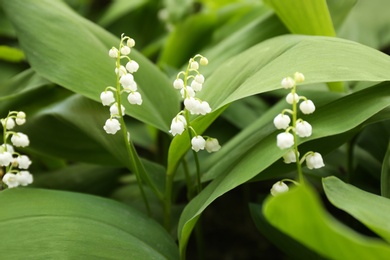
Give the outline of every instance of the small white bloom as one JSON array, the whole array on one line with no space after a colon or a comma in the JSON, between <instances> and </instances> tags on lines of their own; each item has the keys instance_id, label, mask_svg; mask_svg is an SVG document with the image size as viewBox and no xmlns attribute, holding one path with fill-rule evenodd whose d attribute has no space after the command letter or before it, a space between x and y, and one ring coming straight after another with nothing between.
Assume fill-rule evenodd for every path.
<instances>
[{"instance_id":1,"label":"small white bloom","mask_svg":"<svg viewBox=\"0 0 390 260\"><path fill-rule=\"evenodd\" d=\"M179 89L179 90L183 88L184 88L184 81L180 78L179 78L175 80L173 84L173 85L175 89Z\"/></svg>"},{"instance_id":2,"label":"small white bloom","mask_svg":"<svg viewBox=\"0 0 390 260\"><path fill-rule=\"evenodd\" d=\"M191 83L191 88L192 86L193 90L197 92L202 90L202 84L198 82L195 80L194 79Z\"/></svg>"},{"instance_id":3,"label":"small white bloom","mask_svg":"<svg viewBox=\"0 0 390 260\"><path fill-rule=\"evenodd\" d=\"M202 101L198 107L198 111L197 112L202 115L205 115L211 112L211 109L207 101Z\"/></svg>"},{"instance_id":4,"label":"small white bloom","mask_svg":"<svg viewBox=\"0 0 390 260\"><path fill-rule=\"evenodd\" d=\"M138 92L133 92L129 94L127 98L129 102L129 103L135 105L133 104L141 105L143 101L142 98L141 94Z\"/></svg>"},{"instance_id":5,"label":"small white bloom","mask_svg":"<svg viewBox=\"0 0 390 260\"><path fill-rule=\"evenodd\" d=\"M31 161L28 156L24 155L19 155L21 156L18 156L15 160L18 166L18 168L23 169L28 169L32 162Z\"/></svg>"},{"instance_id":6,"label":"small white bloom","mask_svg":"<svg viewBox=\"0 0 390 260\"><path fill-rule=\"evenodd\" d=\"M291 88L295 86L295 82L294 79L293 79L290 77L285 77L287 78L283 78L283 80L281 82L282 88L283 86L286 90L287 89Z\"/></svg>"},{"instance_id":7,"label":"small white bloom","mask_svg":"<svg viewBox=\"0 0 390 260\"><path fill-rule=\"evenodd\" d=\"M108 106L112 104L114 101L115 103L114 93L110 91L105 91L101 93L100 98L102 102L102 103L104 106Z\"/></svg>"},{"instance_id":8,"label":"small white bloom","mask_svg":"<svg viewBox=\"0 0 390 260\"><path fill-rule=\"evenodd\" d=\"M182 88L180 91L182 98L191 97L195 97L195 92L193 88L189 86L185 87L187 88ZM186 96L185 94L186 92Z\"/></svg>"},{"instance_id":9,"label":"small white bloom","mask_svg":"<svg viewBox=\"0 0 390 260\"><path fill-rule=\"evenodd\" d=\"M270 192L272 196L276 196L283 193L288 192L289 188L288 185L286 185L283 181L279 181L273 185L270 191Z\"/></svg>"},{"instance_id":10,"label":"small white bloom","mask_svg":"<svg viewBox=\"0 0 390 260\"><path fill-rule=\"evenodd\" d=\"M136 61L132 60L130 61L126 64L126 68L130 73L134 73L135 72L139 69L139 65Z\"/></svg>"},{"instance_id":11,"label":"small white bloom","mask_svg":"<svg viewBox=\"0 0 390 260\"><path fill-rule=\"evenodd\" d=\"M291 150L289 151L285 154L283 155L284 163L288 164L291 163L296 162L296 158L294 150Z\"/></svg>"},{"instance_id":12,"label":"small white bloom","mask_svg":"<svg viewBox=\"0 0 390 260\"><path fill-rule=\"evenodd\" d=\"M9 187L7 188L13 188L19 186L19 182L18 177L14 174L10 173L6 173L3 177L2 181Z\"/></svg>"},{"instance_id":13,"label":"small white bloom","mask_svg":"<svg viewBox=\"0 0 390 260\"><path fill-rule=\"evenodd\" d=\"M325 166L323 160L323 159L320 153L315 152L306 156L306 164L309 169L317 169Z\"/></svg>"},{"instance_id":14,"label":"small white bloom","mask_svg":"<svg viewBox=\"0 0 390 260\"><path fill-rule=\"evenodd\" d=\"M11 138L11 142L12 142L14 146L19 147L25 147L29 145L29 140L28 136L20 132L13 134Z\"/></svg>"},{"instance_id":15,"label":"small white bloom","mask_svg":"<svg viewBox=\"0 0 390 260\"><path fill-rule=\"evenodd\" d=\"M198 62L194 61L192 61L190 65L191 69L196 70L200 67L199 66Z\"/></svg>"},{"instance_id":16,"label":"small white bloom","mask_svg":"<svg viewBox=\"0 0 390 260\"><path fill-rule=\"evenodd\" d=\"M315 107L314 103L310 100L306 100L302 102L301 102L299 107L302 112L302 113L306 114L310 114L314 112L315 111Z\"/></svg>"},{"instance_id":17,"label":"small white bloom","mask_svg":"<svg viewBox=\"0 0 390 260\"><path fill-rule=\"evenodd\" d=\"M289 133L284 132L277 135L277 146L281 149L286 149L292 147L294 144L294 136L290 133Z\"/></svg>"},{"instance_id":18,"label":"small white bloom","mask_svg":"<svg viewBox=\"0 0 390 260\"><path fill-rule=\"evenodd\" d=\"M123 75L120 79L120 82L124 88L125 87L130 86L134 84L134 78L132 74L125 74L127 75Z\"/></svg>"},{"instance_id":19,"label":"small white bloom","mask_svg":"<svg viewBox=\"0 0 390 260\"><path fill-rule=\"evenodd\" d=\"M131 48L135 46L135 40L131 38L130 37L127 41L127 46Z\"/></svg>"},{"instance_id":20,"label":"small white bloom","mask_svg":"<svg viewBox=\"0 0 390 260\"><path fill-rule=\"evenodd\" d=\"M27 186L27 185L32 183L33 182L33 178L32 174L28 171L20 171L20 172L16 174L17 179L19 184L23 186Z\"/></svg>"},{"instance_id":21,"label":"small white bloom","mask_svg":"<svg viewBox=\"0 0 390 260\"><path fill-rule=\"evenodd\" d=\"M193 137L191 141L192 147L193 150L197 152L200 150L203 150L205 147L206 142L204 138L203 137L198 135L198 136Z\"/></svg>"},{"instance_id":22,"label":"small white bloom","mask_svg":"<svg viewBox=\"0 0 390 260\"><path fill-rule=\"evenodd\" d=\"M113 117L119 117L118 103L116 101L110 108L110 115ZM121 107L122 117L125 113L125 108L122 104Z\"/></svg>"},{"instance_id":23,"label":"small white bloom","mask_svg":"<svg viewBox=\"0 0 390 260\"><path fill-rule=\"evenodd\" d=\"M104 127L103 127L105 131L109 134L115 134L119 129L120 131L120 124L118 120L114 118L115 119L110 119L106 120Z\"/></svg>"},{"instance_id":24,"label":"small white bloom","mask_svg":"<svg viewBox=\"0 0 390 260\"><path fill-rule=\"evenodd\" d=\"M6 144L2 144L0 147L0 150L1 152L4 151L8 152L12 154L14 153L14 149L12 145L8 144L4 145Z\"/></svg>"},{"instance_id":25,"label":"small white bloom","mask_svg":"<svg viewBox=\"0 0 390 260\"><path fill-rule=\"evenodd\" d=\"M10 164L13 160L12 153L8 151L2 151L4 152L0 152L0 165L2 166L6 166L10 165Z\"/></svg>"},{"instance_id":26,"label":"small white bloom","mask_svg":"<svg viewBox=\"0 0 390 260\"><path fill-rule=\"evenodd\" d=\"M26 115L23 111L19 111L16 116L16 124L21 125L23 125L26 121Z\"/></svg>"},{"instance_id":27,"label":"small white bloom","mask_svg":"<svg viewBox=\"0 0 390 260\"><path fill-rule=\"evenodd\" d=\"M203 84L205 79L203 75L201 74L197 74L194 79L194 80L200 84Z\"/></svg>"},{"instance_id":28,"label":"small white bloom","mask_svg":"<svg viewBox=\"0 0 390 260\"><path fill-rule=\"evenodd\" d=\"M127 74L126 68L125 67L121 65L119 69L119 75L120 77L126 74ZM115 68L115 73L118 74L118 68Z\"/></svg>"},{"instance_id":29,"label":"small white bloom","mask_svg":"<svg viewBox=\"0 0 390 260\"><path fill-rule=\"evenodd\" d=\"M181 115L179 115L172 119L171 127L169 132L174 136L178 135L177 134L181 135L184 131L187 124L185 117Z\"/></svg>"},{"instance_id":30,"label":"small white bloom","mask_svg":"<svg viewBox=\"0 0 390 260\"><path fill-rule=\"evenodd\" d=\"M296 124L296 131L297 135L303 138L303 137L307 137L311 136L312 132L312 127L309 123L305 121L299 120Z\"/></svg>"},{"instance_id":31,"label":"small white bloom","mask_svg":"<svg viewBox=\"0 0 390 260\"><path fill-rule=\"evenodd\" d=\"M5 121L7 121L6 124L6 129L7 129L9 130L14 128L15 124L15 122L13 118L9 118Z\"/></svg>"},{"instance_id":32,"label":"small white bloom","mask_svg":"<svg viewBox=\"0 0 390 260\"><path fill-rule=\"evenodd\" d=\"M134 80L133 83L129 85L123 86L123 90L128 93L137 91L138 87L137 89L137 84Z\"/></svg>"},{"instance_id":33,"label":"small white bloom","mask_svg":"<svg viewBox=\"0 0 390 260\"><path fill-rule=\"evenodd\" d=\"M126 46L123 46L120 51L122 53L120 54L126 55L130 54L131 50L130 47Z\"/></svg>"},{"instance_id":34,"label":"small white bloom","mask_svg":"<svg viewBox=\"0 0 390 260\"><path fill-rule=\"evenodd\" d=\"M220 150L221 146L219 144L218 140L215 138L208 138L206 141L205 147L206 149L209 153L214 152L216 152Z\"/></svg>"},{"instance_id":35,"label":"small white bloom","mask_svg":"<svg viewBox=\"0 0 390 260\"><path fill-rule=\"evenodd\" d=\"M305 79L305 78L303 74L299 72L295 72L294 75L294 79L296 83L302 83Z\"/></svg>"},{"instance_id":36,"label":"small white bloom","mask_svg":"<svg viewBox=\"0 0 390 260\"><path fill-rule=\"evenodd\" d=\"M286 102L290 104L293 104L294 98L296 103L297 102L299 101L299 97L298 94L294 93L294 95L291 94L293 93L289 93L286 97Z\"/></svg>"},{"instance_id":37,"label":"small white bloom","mask_svg":"<svg viewBox=\"0 0 390 260\"><path fill-rule=\"evenodd\" d=\"M283 114L279 114L274 118L273 122L276 128L279 129L286 129L289 125L291 121L290 117L287 115Z\"/></svg>"},{"instance_id":38,"label":"small white bloom","mask_svg":"<svg viewBox=\"0 0 390 260\"><path fill-rule=\"evenodd\" d=\"M205 57L201 57L200 62L201 65L206 66L208 63L208 59Z\"/></svg>"},{"instance_id":39,"label":"small white bloom","mask_svg":"<svg viewBox=\"0 0 390 260\"><path fill-rule=\"evenodd\" d=\"M109 51L109 56L112 58L117 58L118 56L118 49L117 49L114 47L112 47Z\"/></svg>"},{"instance_id":40,"label":"small white bloom","mask_svg":"<svg viewBox=\"0 0 390 260\"><path fill-rule=\"evenodd\" d=\"M199 100L196 99L192 97L191 97L184 99L184 105L187 110L190 111L191 114L197 114L199 109L200 104Z\"/></svg>"}]
</instances>

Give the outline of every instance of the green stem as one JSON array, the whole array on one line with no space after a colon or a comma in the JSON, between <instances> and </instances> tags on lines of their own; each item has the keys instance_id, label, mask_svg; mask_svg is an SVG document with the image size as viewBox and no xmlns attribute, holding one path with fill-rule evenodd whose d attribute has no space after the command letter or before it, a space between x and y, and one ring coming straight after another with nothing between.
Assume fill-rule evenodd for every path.
<instances>
[{"instance_id":1,"label":"green stem","mask_svg":"<svg viewBox=\"0 0 390 260\"><path fill-rule=\"evenodd\" d=\"M299 159L298 140L298 138L295 129L296 129L297 115L297 102L295 99L296 90L296 86L295 85L292 89L291 93L293 97L293 102L292 106L293 110L292 117L293 117L292 124L293 129L292 132L294 139L294 152L296 160L296 163L298 175L298 179L301 184L304 184L304 180L303 176L301 163Z\"/></svg>"}]
</instances>

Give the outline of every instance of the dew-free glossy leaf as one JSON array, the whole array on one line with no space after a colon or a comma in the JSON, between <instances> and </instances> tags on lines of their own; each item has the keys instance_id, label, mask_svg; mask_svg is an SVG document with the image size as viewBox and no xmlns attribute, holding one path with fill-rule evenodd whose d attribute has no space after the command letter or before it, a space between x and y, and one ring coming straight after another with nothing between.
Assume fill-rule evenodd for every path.
<instances>
[{"instance_id":1,"label":"dew-free glossy leaf","mask_svg":"<svg viewBox=\"0 0 390 260\"><path fill-rule=\"evenodd\" d=\"M17 36L29 62L34 70L47 79L70 90L83 95L99 102L100 93L108 86L115 85L114 60L108 57L108 49L119 44L119 40L101 28L81 17L62 2L57 0L48 0L38 1L30 0L24 1L16 0L14 1L2 1L3 8L16 29ZM139 63L140 67L139 71L134 74L136 81L143 96L143 106L129 106L125 96L123 104L127 107L127 113L143 122L147 123L167 132L169 128L168 124L179 109L179 100L167 77L145 58L133 49L131 57ZM163 101L165 106L160 107Z\"/></svg>"},{"instance_id":2,"label":"dew-free glossy leaf","mask_svg":"<svg viewBox=\"0 0 390 260\"><path fill-rule=\"evenodd\" d=\"M352 185L344 183L344 182L334 176L323 179L323 186L327 197L332 204L350 214L361 222L388 242L390 242L390 199L373 194L362 190Z\"/></svg>"},{"instance_id":3,"label":"dew-free glossy leaf","mask_svg":"<svg viewBox=\"0 0 390 260\"><path fill-rule=\"evenodd\" d=\"M0 192L0 203L4 209L0 214L0 228L6 238L1 242L2 259L77 259L81 258L89 259L179 259L177 247L171 236L158 224L153 220L133 209L118 202L89 195L58 191L52 191L40 189L14 188Z\"/></svg>"},{"instance_id":4,"label":"dew-free glossy leaf","mask_svg":"<svg viewBox=\"0 0 390 260\"><path fill-rule=\"evenodd\" d=\"M314 251L328 259L387 259L390 253L390 245L381 240L364 236L344 225L328 214L322 205L320 200L313 190L307 186L301 185L292 189L288 192L275 197L269 197L265 202L263 208L263 212L269 223L283 232Z\"/></svg>"}]
</instances>

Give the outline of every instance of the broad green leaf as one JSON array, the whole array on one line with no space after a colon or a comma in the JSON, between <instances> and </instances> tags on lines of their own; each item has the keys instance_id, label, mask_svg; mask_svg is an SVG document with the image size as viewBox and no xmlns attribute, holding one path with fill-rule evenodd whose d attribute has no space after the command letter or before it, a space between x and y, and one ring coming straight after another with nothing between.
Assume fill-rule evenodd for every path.
<instances>
[{"instance_id":1,"label":"broad green leaf","mask_svg":"<svg viewBox=\"0 0 390 260\"><path fill-rule=\"evenodd\" d=\"M323 186L327 197L332 204L350 214L361 222L388 242L390 242L390 200L386 198L361 190L354 186L343 182L339 179L335 177L328 177L323 180Z\"/></svg>"},{"instance_id":2,"label":"broad green leaf","mask_svg":"<svg viewBox=\"0 0 390 260\"><path fill-rule=\"evenodd\" d=\"M327 213L316 193L309 187L305 185L301 185L292 189L288 192L275 197L269 197L265 202L263 208L263 212L269 223L291 237L324 257L328 259L388 259L390 252L390 245L381 240L361 235L338 221Z\"/></svg>"},{"instance_id":3,"label":"broad green leaf","mask_svg":"<svg viewBox=\"0 0 390 260\"><path fill-rule=\"evenodd\" d=\"M0 203L4 209L0 214L0 228L7 239L2 240L2 259L26 259L30 258L39 259L77 259L81 257L87 259L178 259L178 252L176 244L168 233L158 224L153 220L133 209L118 202L89 195L58 191L52 191L40 189L14 188L0 192Z\"/></svg>"},{"instance_id":4,"label":"broad green leaf","mask_svg":"<svg viewBox=\"0 0 390 260\"><path fill-rule=\"evenodd\" d=\"M119 44L118 38L114 37L99 27L81 17L60 1L54 0L35 1L31 0L16 0L14 1L2 1L3 8L16 29L17 36L29 62L34 70L47 79L70 90L83 95L99 102L100 93L108 86L115 85L114 61L108 57L108 49ZM143 122L150 124L165 132L169 130L168 124L179 109L179 102L177 94L166 76L144 57L135 50L132 50L132 58L140 64L140 70L134 74L144 101L142 106L130 106L123 96L127 113ZM161 109L161 102L165 104ZM15 11L19 15L14 15Z\"/></svg>"},{"instance_id":5,"label":"broad green leaf","mask_svg":"<svg viewBox=\"0 0 390 260\"><path fill-rule=\"evenodd\" d=\"M256 45L223 63L215 70L213 74L206 78L203 91L199 93L199 98L206 100L210 103L211 108L217 109L236 100L249 96L262 93L281 88L280 82L285 77L291 75L297 71L302 72L306 78L304 84L310 84L326 82L353 81L375 81L379 82L389 80L390 60L389 56L376 50L354 42L332 37L286 35L273 38Z\"/></svg>"},{"instance_id":6,"label":"broad green leaf","mask_svg":"<svg viewBox=\"0 0 390 260\"><path fill-rule=\"evenodd\" d=\"M387 151L383 160L382 170L381 175L381 195L387 198L390 198L390 143L389 143Z\"/></svg>"},{"instance_id":7,"label":"broad green leaf","mask_svg":"<svg viewBox=\"0 0 390 260\"><path fill-rule=\"evenodd\" d=\"M127 13L132 11L147 3L149 1L145 0L134 0L130 1L126 0L114 0L104 14L99 20L98 23L103 26L106 26L112 23Z\"/></svg>"},{"instance_id":8,"label":"broad green leaf","mask_svg":"<svg viewBox=\"0 0 390 260\"><path fill-rule=\"evenodd\" d=\"M257 228L261 233L264 236L273 243L273 245L277 247L288 255L289 259L315 259L319 260L324 258L310 250L292 238L282 232L268 223L261 209L262 205L250 204L249 207L252 218Z\"/></svg>"},{"instance_id":9,"label":"broad green leaf","mask_svg":"<svg viewBox=\"0 0 390 260\"><path fill-rule=\"evenodd\" d=\"M271 6L279 17L291 32L297 34L332 36L336 36L333 26L330 14L327 5L326 0L318 0L314 1L310 0L297 0L293 1L285 0L264 0L265 3Z\"/></svg>"},{"instance_id":10,"label":"broad green leaf","mask_svg":"<svg viewBox=\"0 0 390 260\"><path fill-rule=\"evenodd\" d=\"M231 143L223 146L220 152L225 154L207 171L207 175L217 176L204 190L187 205L181 217L179 224L179 240L181 253L183 254L190 234L198 218L205 208L220 196L241 184L246 182L251 179L281 158L285 151L280 150L276 145L276 134L279 133L272 124L272 120L279 111L275 113L271 109L258 121L256 126L248 127L245 133L236 138L232 139ZM304 117L313 127L313 132L312 136L301 140L300 144L317 139L344 133L358 126L377 113L388 106L390 99L390 84L387 82L341 98L317 108L316 112L312 115ZM224 151L232 151L227 153Z\"/></svg>"},{"instance_id":11,"label":"broad green leaf","mask_svg":"<svg viewBox=\"0 0 390 260\"><path fill-rule=\"evenodd\" d=\"M326 0L330 13L334 27L337 30L341 26L348 16L351 11L354 7L358 1L359 0L345 0L341 1L337 0Z\"/></svg>"}]
</instances>

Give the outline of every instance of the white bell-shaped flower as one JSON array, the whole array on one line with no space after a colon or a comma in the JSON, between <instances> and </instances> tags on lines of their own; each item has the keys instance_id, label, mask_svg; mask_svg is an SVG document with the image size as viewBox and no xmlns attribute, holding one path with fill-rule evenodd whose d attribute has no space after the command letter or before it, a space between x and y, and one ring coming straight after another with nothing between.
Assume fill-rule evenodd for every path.
<instances>
[{"instance_id":1,"label":"white bell-shaped flower","mask_svg":"<svg viewBox=\"0 0 390 260\"><path fill-rule=\"evenodd\" d=\"M121 77L127 73L127 72L125 67L121 65L118 71L118 68L115 68L115 72L117 75L119 71L119 73L120 78Z\"/></svg>"},{"instance_id":2,"label":"white bell-shaped flower","mask_svg":"<svg viewBox=\"0 0 390 260\"><path fill-rule=\"evenodd\" d=\"M23 111L19 111L16 116L16 119L15 120L17 125L23 125L26 121L26 115Z\"/></svg>"},{"instance_id":3,"label":"white bell-shaped flower","mask_svg":"<svg viewBox=\"0 0 390 260\"><path fill-rule=\"evenodd\" d=\"M200 62L200 63L202 66L206 66L208 63L208 59L205 57L201 57Z\"/></svg>"},{"instance_id":4,"label":"white bell-shaped flower","mask_svg":"<svg viewBox=\"0 0 390 260\"><path fill-rule=\"evenodd\" d=\"M179 115L172 119L171 127L169 132L174 136L178 135L177 134L181 135L184 131L187 124L185 117L181 115Z\"/></svg>"},{"instance_id":5,"label":"white bell-shaped flower","mask_svg":"<svg viewBox=\"0 0 390 260\"><path fill-rule=\"evenodd\" d=\"M4 152L0 152L0 165L3 166L9 166L10 164L13 160L12 153L8 151L2 151Z\"/></svg>"},{"instance_id":6,"label":"white bell-shaped flower","mask_svg":"<svg viewBox=\"0 0 390 260\"><path fill-rule=\"evenodd\" d=\"M121 85L125 88L134 84L134 76L131 74L130 73L123 75L120 79L120 81Z\"/></svg>"},{"instance_id":7,"label":"white bell-shaped flower","mask_svg":"<svg viewBox=\"0 0 390 260\"><path fill-rule=\"evenodd\" d=\"M182 98L193 97L195 97L195 92L193 88L189 86L185 87L187 88L182 88L180 91Z\"/></svg>"},{"instance_id":8,"label":"white bell-shaped flower","mask_svg":"<svg viewBox=\"0 0 390 260\"><path fill-rule=\"evenodd\" d=\"M112 58L117 58L118 56L118 49L117 49L114 47L112 47L109 51L109 56Z\"/></svg>"},{"instance_id":9,"label":"white bell-shaped flower","mask_svg":"<svg viewBox=\"0 0 390 260\"><path fill-rule=\"evenodd\" d=\"M296 83L301 83L305 80L305 76L301 73L299 72L295 72L294 75L294 79Z\"/></svg>"},{"instance_id":10,"label":"white bell-shaped flower","mask_svg":"<svg viewBox=\"0 0 390 260\"><path fill-rule=\"evenodd\" d=\"M104 127L103 127L105 131L109 134L115 134L121 128L120 125L119 121L117 119L113 118L114 119L110 119L106 120Z\"/></svg>"},{"instance_id":11,"label":"white bell-shaped flower","mask_svg":"<svg viewBox=\"0 0 390 260\"><path fill-rule=\"evenodd\" d=\"M306 156L306 164L309 169L317 169L325 166L323 160L323 159L320 153L316 152L315 152Z\"/></svg>"},{"instance_id":12,"label":"white bell-shaped flower","mask_svg":"<svg viewBox=\"0 0 390 260\"><path fill-rule=\"evenodd\" d=\"M118 103L116 101L110 108L110 115L113 117L119 117ZM125 113L125 108L122 104L121 107L122 117Z\"/></svg>"},{"instance_id":13,"label":"white bell-shaped flower","mask_svg":"<svg viewBox=\"0 0 390 260\"><path fill-rule=\"evenodd\" d=\"M16 176L20 185L25 186L32 183L33 182L33 178L32 174L28 171L20 171L20 172L16 174Z\"/></svg>"},{"instance_id":14,"label":"white bell-shaped flower","mask_svg":"<svg viewBox=\"0 0 390 260\"><path fill-rule=\"evenodd\" d=\"M124 47L121 47L120 51L122 55L126 55L130 54L131 51L130 47L126 46L122 46Z\"/></svg>"},{"instance_id":15,"label":"white bell-shaped flower","mask_svg":"<svg viewBox=\"0 0 390 260\"><path fill-rule=\"evenodd\" d=\"M203 75L201 74L197 74L194 78L195 81L200 84L203 84L205 79Z\"/></svg>"},{"instance_id":16,"label":"white bell-shaped flower","mask_svg":"<svg viewBox=\"0 0 390 260\"><path fill-rule=\"evenodd\" d=\"M273 122L276 128L279 129L286 129L289 125L291 121L290 117L287 115L283 114L279 114L274 118Z\"/></svg>"},{"instance_id":17,"label":"white bell-shaped flower","mask_svg":"<svg viewBox=\"0 0 390 260\"><path fill-rule=\"evenodd\" d=\"M198 82L195 80L194 79L191 83L191 87L192 87L194 91L198 92L202 90L202 84Z\"/></svg>"},{"instance_id":18,"label":"white bell-shaped flower","mask_svg":"<svg viewBox=\"0 0 390 260\"><path fill-rule=\"evenodd\" d=\"M184 81L180 78L179 78L175 80L173 84L174 88L180 90L183 88L184 88Z\"/></svg>"},{"instance_id":19,"label":"white bell-shaped flower","mask_svg":"<svg viewBox=\"0 0 390 260\"><path fill-rule=\"evenodd\" d=\"M205 115L211 112L211 108L208 103L207 101L202 101L198 107L198 113L202 115Z\"/></svg>"},{"instance_id":20,"label":"white bell-shaped flower","mask_svg":"<svg viewBox=\"0 0 390 260\"><path fill-rule=\"evenodd\" d=\"M198 62L194 61L192 61L190 65L190 68L193 70L198 70L199 66Z\"/></svg>"},{"instance_id":21,"label":"white bell-shaped flower","mask_svg":"<svg viewBox=\"0 0 390 260\"><path fill-rule=\"evenodd\" d=\"M302 112L302 113L306 114L310 114L314 112L315 111L315 107L314 103L310 100L303 100L305 101L301 102L299 107Z\"/></svg>"},{"instance_id":22,"label":"white bell-shaped flower","mask_svg":"<svg viewBox=\"0 0 390 260\"><path fill-rule=\"evenodd\" d=\"M296 83L295 83L294 79L290 77L285 77L287 78L283 78L283 81L282 79L281 84L283 88L288 89L294 87Z\"/></svg>"},{"instance_id":23,"label":"white bell-shaped flower","mask_svg":"<svg viewBox=\"0 0 390 260\"><path fill-rule=\"evenodd\" d=\"M283 155L284 163L288 164L293 163L297 162L296 161L296 156L294 150L291 150L289 151L285 154Z\"/></svg>"},{"instance_id":24,"label":"white bell-shaped flower","mask_svg":"<svg viewBox=\"0 0 390 260\"><path fill-rule=\"evenodd\" d=\"M292 147L294 144L294 136L290 133L289 133L284 132L277 135L277 146L281 149L286 149Z\"/></svg>"},{"instance_id":25,"label":"white bell-shaped flower","mask_svg":"<svg viewBox=\"0 0 390 260\"><path fill-rule=\"evenodd\" d=\"M18 156L15 160L17 164L19 169L28 169L32 162L31 161L28 156L24 155L19 155L21 156Z\"/></svg>"},{"instance_id":26,"label":"white bell-shaped flower","mask_svg":"<svg viewBox=\"0 0 390 260\"><path fill-rule=\"evenodd\" d=\"M15 121L14 119L9 117L6 121L6 129L9 130L13 129L15 126Z\"/></svg>"},{"instance_id":27,"label":"white bell-shaped flower","mask_svg":"<svg viewBox=\"0 0 390 260\"><path fill-rule=\"evenodd\" d=\"M19 180L19 179L15 174L11 173L6 173L3 177L2 181L9 187L7 188L12 188L16 187L20 185Z\"/></svg>"},{"instance_id":28,"label":"white bell-shaped flower","mask_svg":"<svg viewBox=\"0 0 390 260\"><path fill-rule=\"evenodd\" d=\"M221 146L219 144L218 140L215 138L209 138L206 140L205 147L207 151L207 152L211 153L212 152L216 152L220 150Z\"/></svg>"},{"instance_id":29,"label":"white bell-shaped flower","mask_svg":"<svg viewBox=\"0 0 390 260\"><path fill-rule=\"evenodd\" d=\"M105 91L101 93L100 98L102 102L102 103L104 106L108 106L112 104L114 101L115 103L114 93L110 91Z\"/></svg>"},{"instance_id":30,"label":"white bell-shaped flower","mask_svg":"<svg viewBox=\"0 0 390 260\"><path fill-rule=\"evenodd\" d=\"M22 133L18 132L18 133L13 134L11 138L11 142L12 142L14 146L19 147L25 147L29 145L29 140L28 136Z\"/></svg>"},{"instance_id":31,"label":"white bell-shaped flower","mask_svg":"<svg viewBox=\"0 0 390 260\"><path fill-rule=\"evenodd\" d=\"M304 138L302 137L307 137L311 136L312 132L312 126L307 122L302 120L298 120L296 124L296 132L298 136Z\"/></svg>"},{"instance_id":32,"label":"white bell-shaped flower","mask_svg":"<svg viewBox=\"0 0 390 260\"><path fill-rule=\"evenodd\" d=\"M205 139L201 136L198 135L198 136L193 137L191 141L192 147L193 150L197 152L200 150L203 150L205 147L206 143Z\"/></svg>"},{"instance_id":33,"label":"white bell-shaped flower","mask_svg":"<svg viewBox=\"0 0 390 260\"><path fill-rule=\"evenodd\" d=\"M141 105L143 101L142 98L141 94L138 92L131 92L128 96L127 98L129 103L135 105L135 104L137 105Z\"/></svg>"},{"instance_id":34,"label":"white bell-shaped flower","mask_svg":"<svg viewBox=\"0 0 390 260\"><path fill-rule=\"evenodd\" d=\"M132 60L130 61L126 64L126 68L130 73L134 73L135 72L139 69L139 65L136 61Z\"/></svg>"},{"instance_id":35,"label":"white bell-shaped flower","mask_svg":"<svg viewBox=\"0 0 390 260\"><path fill-rule=\"evenodd\" d=\"M272 196L276 196L280 194L288 192L289 188L288 185L286 185L283 181L279 181L273 185L270 191L270 192Z\"/></svg>"},{"instance_id":36,"label":"white bell-shaped flower","mask_svg":"<svg viewBox=\"0 0 390 260\"><path fill-rule=\"evenodd\" d=\"M294 92L294 96L292 93L289 93L286 97L286 102L289 104L293 104L294 98L296 103L297 102L299 101L299 95L295 93Z\"/></svg>"}]
</instances>

